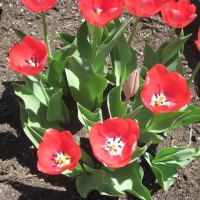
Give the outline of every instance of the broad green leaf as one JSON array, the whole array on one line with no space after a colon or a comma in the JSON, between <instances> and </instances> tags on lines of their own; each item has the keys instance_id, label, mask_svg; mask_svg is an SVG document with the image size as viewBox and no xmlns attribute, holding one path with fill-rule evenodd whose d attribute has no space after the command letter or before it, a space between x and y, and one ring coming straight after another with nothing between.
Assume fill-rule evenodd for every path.
<instances>
[{"instance_id":1,"label":"broad green leaf","mask_svg":"<svg viewBox=\"0 0 200 200\"><path fill-rule=\"evenodd\" d=\"M105 174L105 173L103 170L93 169L85 165L84 166L85 170L89 171L87 172L89 173L84 173L76 179L76 186L79 193L83 198L86 198L89 192L93 190L98 190L100 194L104 195L113 196L119 196L124 194L125 193L121 193L116 190L113 185L112 182L105 182L104 178Z\"/></svg>"},{"instance_id":2,"label":"broad green leaf","mask_svg":"<svg viewBox=\"0 0 200 200\"><path fill-rule=\"evenodd\" d=\"M153 164L157 164L159 163L163 164L163 163L168 166L174 167L183 166L189 163L193 160L193 156L196 154L195 149L190 149L179 147L166 147L158 152L156 156L152 161Z\"/></svg>"},{"instance_id":3,"label":"broad green leaf","mask_svg":"<svg viewBox=\"0 0 200 200\"><path fill-rule=\"evenodd\" d=\"M39 84L38 83L37 79L34 77L28 77L24 76L23 78L26 83L27 84L34 95L40 102L47 106L47 102L44 94Z\"/></svg>"},{"instance_id":4,"label":"broad green leaf","mask_svg":"<svg viewBox=\"0 0 200 200\"><path fill-rule=\"evenodd\" d=\"M64 43L66 45L72 44L75 39L75 36L71 35L67 33L60 33L56 32L56 34Z\"/></svg>"},{"instance_id":5,"label":"broad green leaf","mask_svg":"<svg viewBox=\"0 0 200 200\"><path fill-rule=\"evenodd\" d=\"M108 55L116 44L121 36L128 25L132 20L132 17L131 19L127 21L124 25L121 26L111 35L100 45L96 53L96 55L95 59L93 63L94 69L97 73L99 71L102 72L104 71L100 68L103 68L104 62Z\"/></svg>"},{"instance_id":6,"label":"broad green leaf","mask_svg":"<svg viewBox=\"0 0 200 200\"><path fill-rule=\"evenodd\" d=\"M78 117L80 121L83 125L86 125L83 119L83 116L89 121L93 122L93 124L100 122L104 121L103 120L101 108L100 110L99 108L97 109L93 112L90 111L85 108L79 104L77 104L78 110ZM89 131L91 127L88 127Z\"/></svg>"},{"instance_id":7,"label":"broad green leaf","mask_svg":"<svg viewBox=\"0 0 200 200\"><path fill-rule=\"evenodd\" d=\"M129 113L125 116L125 119L135 119L135 118L140 111L143 107L143 105L140 106L133 111Z\"/></svg>"},{"instance_id":8,"label":"broad green leaf","mask_svg":"<svg viewBox=\"0 0 200 200\"><path fill-rule=\"evenodd\" d=\"M171 58L180 51L183 47L185 43L189 38L191 35L192 34L188 35L184 37L180 38L176 41L170 44L162 51L161 58L161 63L164 63Z\"/></svg>"},{"instance_id":9,"label":"broad green leaf","mask_svg":"<svg viewBox=\"0 0 200 200\"><path fill-rule=\"evenodd\" d=\"M143 155L149 164L159 184L163 189L163 190L167 191L168 188L173 184L174 180L174 178L177 178L178 176L178 172L177 167L170 167L166 165L162 164L152 164L151 161L153 159L152 155L146 152Z\"/></svg>"},{"instance_id":10,"label":"broad green leaf","mask_svg":"<svg viewBox=\"0 0 200 200\"><path fill-rule=\"evenodd\" d=\"M42 104L32 93L28 86L22 85L20 85L13 83L14 91L15 89L15 94L22 98L25 104L25 108L27 112L28 116L28 121L25 122L30 126L37 126L46 129L50 128L54 128L58 130L62 130L62 129L59 124L59 122L49 122L47 119L47 107Z\"/></svg>"},{"instance_id":11,"label":"broad green leaf","mask_svg":"<svg viewBox=\"0 0 200 200\"><path fill-rule=\"evenodd\" d=\"M91 158L86 152L87 151L84 151L81 147L81 158L80 159L83 163L92 168L94 168L94 164L92 159Z\"/></svg>"},{"instance_id":12,"label":"broad green leaf","mask_svg":"<svg viewBox=\"0 0 200 200\"><path fill-rule=\"evenodd\" d=\"M143 64L147 69L151 69L154 65L158 63L158 58L156 52L154 52L154 51L148 43L145 43L144 56L144 60Z\"/></svg>"},{"instance_id":13,"label":"broad green leaf","mask_svg":"<svg viewBox=\"0 0 200 200\"><path fill-rule=\"evenodd\" d=\"M100 94L101 96L103 92L107 86L107 80L102 76L95 73L90 63L87 61L79 57L68 57L68 58L67 62L65 66L66 70L66 74L70 89L71 93L75 100L76 101L82 105L82 106L91 111L96 109L95 102L95 98L97 98Z\"/></svg>"},{"instance_id":14,"label":"broad green leaf","mask_svg":"<svg viewBox=\"0 0 200 200\"><path fill-rule=\"evenodd\" d=\"M101 44L100 43L101 37L101 31L100 27L95 27L88 23L87 24L90 35L92 35L93 37L94 33L94 29L97 28L97 37L98 39L97 42L98 40L97 45Z\"/></svg>"},{"instance_id":15,"label":"broad green leaf","mask_svg":"<svg viewBox=\"0 0 200 200\"><path fill-rule=\"evenodd\" d=\"M26 35L25 33L20 30L16 29L17 28L12 28L16 35L22 40Z\"/></svg>"},{"instance_id":16,"label":"broad green leaf","mask_svg":"<svg viewBox=\"0 0 200 200\"><path fill-rule=\"evenodd\" d=\"M164 141L164 138L161 136L151 132L140 132L140 136L138 141L141 143L147 143L151 141L153 144L157 144Z\"/></svg>"},{"instance_id":17,"label":"broad green leaf","mask_svg":"<svg viewBox=\"0 0 200 200\"><path fill-rule=\"evenodd\" d=\"M54 56L53 54L53 58L57 60L61 60L66 59L66 57L73 55L74 53L78 48L77 46L73 45L68 45L66 46L60 50L55 51Z\"/></svg>"},{"instance_id":18,"label":"broad green leaf","mask_svg":"<svg viewBox=\"0 0 200 200\"><path fill-rule=\"evenodd\" d=\"M120 85L116 87L110 90L110 91L107 98L107 105L110 116L110 117L114 118L112 117L121 117L123 112L124 107L124 103L121 101L121 97L122 85Z\"/></svg>"},{"instance_id":19,"label":"broad green leaf","mask_svg":"<svg viewBox=\"0 0 200 200\"><path fill-rule=\"evenodd\" d=\"M78 50L80 57L91 62L92 60L92 49L90 44L88 40L89 32L86 20L85 22L82 23L82 24L79 28L77 32L77 42Z\"/></svg>"},{"instance_id":20,"label":"broad green leaf","mask_svg":"<svg viewBox=\"0 0 200 200\"><path fill-rule=\"evenodd\" d=\"M35 132L28 128L28 124L27 126L28 120L28 114L25 108L21 103L20 105L20 118L23 129L27 136L35 146L37 148L38 148L40 141L41 143L42 138Z\"/></svg>"},{"instance_id":21,"label":"broad green leaf","mask_svg":"<svg viewBox=\"0 0 200 200\"><path fill-rule=\"evenodd\" d=\"M50 86L56 88L63 88L66 83L63 78L63 75L62 74L64 70L64 66L66 62L66 59L61 61L53 59L50 64L47 70L47 80Z\"/></svg>"},{"instance_id":22,"label":"broad green leaf","mask_svg":"<svg viewBox=\"0 0 200 200\"><path fill-rule=\"evenodd\" d=\"M152 118L150 119L146 125L146 130L144 131L149 132L159 133L163 132L185 117L186 117L189 112L190 114L190 111L174 111L176 112L166 113L160 113L156 115L154 114Z\"/></svg>"},{"instance_id":23,"label":"broad green leaf","mask_svg":"<svg viewBox=\"0 0 200 200\"><path fill-rule=\"evenodd\" d=\"M153 142L148 142L143 148L137 147L136 147L135 151L131 157L131 159L130 163L131 163L138 160L145 152L151 144Z\"/></svg>"},{"instance_id":24,"label":"broad green leaf","mask_svg":"<svg viewBox=\"0 0 200 200\"><path fill-rule=\"evenodd\" d=\"M116 169L113 171L108 170L105 166L101 166L103 167L101 169L105 171L105 179L107 182L111 182L111 180L114 184L114 187L117 191L122 192L126 191L132 194L138 198L144 200L152 200L151 196L148 189L142 185L142 180L144 173L144 172L140 165L136 162L133 162L121 168Z\"/></svg>"},{"instance_id":25,"label":"broad green leaf","mask_svg":"<svg viewBox=\"0 0 200 200\"><path fill-rule=\"evenodd\" d=\"M56 121L58 122L62 122L64 124L69 123L70 118L69 115L68 109L62 99L63 92L61 91L63 90L59 90L51 96L48 107L47 112L47 117L48 121L52 122Z\"/></svg>"},{"instance_id":26,"label":"broad green leaf","mask_svg":"<svg viewBox=\"0 0 200 200\"><path fill-rule=\"evenodd\" d=\"M83 170L80 164L78 163L75 168L71 171L67 169L68 170L63 171L62 174L69 177L75 177L75 178L83 172Z\"/></svg>"},{"instance_id":27,"label":"broad green leaf","mask_svg":"<svg viewBox=\"0 0 200 200\"><path fill-rule=\"evenodd\" d=\"M161 56L164 49L169 45L169 41L166 41L168 42L164 42L157 50L156 53L158 57L158 63L161 63Z\"/></svg>"}]
</instances>

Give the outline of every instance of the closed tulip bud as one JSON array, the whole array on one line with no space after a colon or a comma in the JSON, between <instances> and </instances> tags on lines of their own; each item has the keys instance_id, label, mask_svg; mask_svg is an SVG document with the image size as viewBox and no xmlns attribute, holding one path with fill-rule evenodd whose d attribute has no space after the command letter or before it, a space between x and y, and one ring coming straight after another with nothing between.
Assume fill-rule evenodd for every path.
<instances>
[{"instance_id":1,"label":"closed tulip bud","mask_svg":"<svg viewBox=\"0 0 200 200\"><path fill-rule=\"evenodd\" d=\"M139 86L139 74L135 69L130 75L126 81L124 85L124 90L123 90L126 97L132 97L137 93Z\"/></svg>"}]
</instances>

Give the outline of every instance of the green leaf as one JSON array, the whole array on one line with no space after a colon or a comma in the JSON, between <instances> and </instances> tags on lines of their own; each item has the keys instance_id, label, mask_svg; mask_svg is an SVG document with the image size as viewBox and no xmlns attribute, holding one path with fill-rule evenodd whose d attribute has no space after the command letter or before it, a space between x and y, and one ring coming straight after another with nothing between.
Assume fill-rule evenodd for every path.
<instances>
[{"instance_id":1,"label":"green leaf","mask_svg":"<svg viewBox=\"0 0 200 200\"><path fill-rule=\"evenodd\" d=\"M161 56L164 49L169 45L169 41L166 41L168 42L164 42L157 50L156 53L158 57L158 63L161 63Z\"/></svg>"},{"instance_id":2,"label":"green leaf","mask_svg":"<svg viewBox=\"0 0 200 200\"><path fill-rule=\"evenodd\" d=\"M100 45L96 53L96 55L95 59L93 63L94 69L96 72L100 71L101 73L99 74L104 75L102 74L103 72L104 60L106 59L108 55L116 44L121 36L128 25L132 20L132 17L131 19L127 21L124 25L121 26L111 35Z\"/></svg>"},{"instance_id":3,"label":"green leaf","mask_svg":"<svg viewBox=\"0 0 200 200\"><path fill-rule=\"evenodd\" d=\"M75 41L75 36L71 35L67 33L60 33L56 32L56 35L63 41L65 45L69 45L69 44L73 43L74 39Z\"/></svg>"},{"instance_id":4,"label":"green leaf","mask_svg":"<svg viewBox=\"0 0 200 200\"><path fill-rule=\"evenodd\" d=\"M93 190L98 190L100 194L104 195L113 196L119 196L123 194L124 193L121 193L116 190L111 182L105 182L104 178L105 174L105 173L103 170L93 169L85 165L84 166L85 170L89 173L84 173L76 179L76 186L79 193L83 198L86 198L89 192Z\"/></svg>"},{"instance_id":5,"label":"green leaf","mask_svg":"<svg viewBox=\"0 0 200 200\"><path fill-rule=\"evenodd\" d=\"M66 46L60 50L55 51L54 56L53 54L53 58L57 60L61 60L66 59L66 57L73 55L74 53L78 48L77 46L73 45L68 45Z\"/></svg>"},{"instance_id":6,"label":"green leaf","mask_svg":"<svg viewBox=\"0 0 200 200\"><path fill-rule=\"evenodd\" d=\"M184 37L180 38L176 41L170 44L162 51L161 58L161 63L164 63L171 58L182 49L185 43L189 38L191 35L191 34Z\"/></svg>"},{"instance_id":7,"label":"green leaf","mask_svg":"<svg viewBox=\"0 0 200 200\"><path fill-rule=\"evenodd\" d=\"M91 111L93 111L97 108L95 104L96 103L95 99L99 97L101 94L101 98L103 92L107 86L107 81L104 77L99 75L95 73L90 63L87 61L78 57L68 57L68 58L67 62L65 66L66 70L66 74L70 89L72 95L76 102L77 102L87 109ZM98 98L98 105L100 105L102 100Z\"/></svg>"},{"instance_id":8,"label":"green leaf","mask_svg":"<svg viewBox=\"0 0 200 200\"><path fill-rule=\"evenodd\" d=\"M38 148L40 141L41 143L42 137L39 136L36 132L32 131L32 129L27 125L28 121L28 114L24 106L20 103L20 116L21 122L23 129L27 136L35 146L37 148Z\"/></svg>"},{"instance_id":9,"label":"green leaf","mask_svg":"<svg viewBox=\"0 0 200 200\"><path fill-rule=\"evenodd\" d=\"M125 116L125 119L135 119L135 118L140 111L143 107L143 105L140 106L133 111L129 113Z\"/></svg>"},{"instance_id":10,"label":"green leaf","mask_svg":"<svg viewBox=\"0 0 200 200\"><path fill-rule=\"evenodd\" d=\"M156 53L155 51L154 53L154 51L148 43L145 43L144 56L144 60L143 64L147 69L151 69L154 65L158 63L158 57Z\"/></svg>"},{"instance_id":11,"label":"green leaf","mask_svg":"<svg viewBox=\"0 0 200 200\"><path fill-rule=\"evenodd\" d=\"M110 90L110 91L107 98L107 105L110 116L110 117L114 118L112 117L121 117L122 115L123 110L124 106L124 104L121 100L121 97L122 85L120 85L116 87Z\"/></svg>"},{"instance_id":12,"label":"green leaf","mask_svg":"<svg viewBox=\"0 0 200 200\"><path fill-rule=\"evenodd\" d=\"M85 124L85 120L91 122L92 125L96 123L104 121L103 120L101 108L100 110L99 108L97 109L93 112L90 111L85 108L79 104L77 104L78 110L78 117L81 123L88 128L89 131L91 127L91 126L88 127L89 124L87 124L89 123ZM83 115L84 117L86 119L83 119Z\"/></svg>"},{"instance_id":13,"label":"green leaf","mask_svg":"<svg viewBox=\"0 0 200 200\"><path fill-rule=\"evenodd\" d=\"M105 171L105 179L107 182L111 182L111 180L114 184L114 188L118 191L121 192L126 191L132 194L138 198L144 200L152 200L150 193L148 189L142 185L142 180L144 173L144 172L140 165L136 162L133 162L121 168L116 169L113 171L108 170L105 166L101 166L103 167L101 169Z\"/></svg>"},{"instance_id":14,"label":"green leaf","mask_svg":"<svg viewBox=\"0 0 200 200\"><path fill-rule=\"evenodd\" d=\"M156 133L146 132L140 132L140 136L138 141L141 143L147 143L151 141L153 144L157 144L164 141L164 138L159 135L155 134Z\"/></svg>"},{"instance_id":15,"label":"green leaf","mask_svg":"<svg viewBox=\"0 0 200 200\"><path fill-rule=\"evenodd\" d=\"M194 156L196 155L195 149L189 149L181 147L166 147L158 152L156 156L152 161L152 163L156 164L160 163L163 164L163 163L168 166L173 167L183 166L186 165L192 161Z\"/></svg>"},{"instance_id":16,"label":"green leaf","mask_svg":"<svg viewBox=\"0 0 200 200\"><path fill-rule=\"evenodd\" d=\"M83 172L83 170L80 164L78 163L75 168L71 171L67 169L68 170L63 171L62 174L69 177L75 177L75 178Z\"/></svg>"},{"instance_id":17,"label":"green leaf","mask_svg":"<svg viewBox=\"0 0 200 200\"><path fill-rule=\"evenodd\" d=\"M17 28L12 28L16 35L22 40L26 35L25 33L20 30L16 29Z\"/></svg>"},{"instance_id":18,"label":"green leaf","mask_svg":"<svg viewBox=\"0 0 200 200\"><path fill-rule=\"evenodd\" d=\"M154 114L152 118L149 121L146 126L146 132L152 132L159 133L163 132L185 117L191 111L175 111L177 112L165 113L160 113L156 115Z\"/></svg>"},{"instance_id":19,"label":"green leaf","mask_svg":"<svg viewBox=\"0 0 200 200\"><path fill-rule=\"evenodd\" d=\"M183 67L182 61L180 53L179 52L178 58L178 62L176 68L176 73L177 71L180 75L184 76Z\"/></svg>"},{"instance_id":20,"label":"green leaf","mask_svg":"<svg viewBox=\"0 0 200 200\"><path fill-rule=\"evenodd\" d=\"M59 90L51 96L48 107L47 112L47 117L48 121L52 122L56 121L58 122L62 122L63 124L68 123L70 119L68 109L62 99L63 92L61 91L63 90Z\"/></svg>"},{"instance_id":21,"label":"green leaf","mask_svg":"<svg viewBox=\"0 0 200 200\"><path fill-rule=\"evenodd\" d=\"M63 75L62 74L64 70L64 66L66 62L66 60L59 61L54 59L50 62L50 64L47 70L47 81L50 86L56 88L63 88L66 83L65 82L63 78Z\"/></svg>"},{"instance_id":22,"label":"green leaf","mask_svg":"<svg viewBox=\"0 0 200 200\"><path fill-rule=\"evenodd\" d=\"M131 159L130 163L131 163L138 160L145 152L151 144L153 142L148 142L143 148L137 147L136 147L135 151L131 157Z\"/></svg>"},{"instance_id":23,"label":"green leaf","mask_svg":"<svg viewBox=\"0 0 200 200\"><path fill-rule=\"evenodd\" d=\"M89 155L81 148L81 158L80 159L83 163L88 165L89 167L94 168L94 164L93 161Z\"/></svg>"},{"instance_id":24,"label":"green leaf","mask_svg":"<svg viewBox=\"0 0 200 200\"><path fill-rule=\"evenodd\" d=\"M177 167L171 167L161 164L152 164L151 161L153 159L152 155L146 152L143 154L145 158L149 164L159 184L163 189L163 190L167 191L168 188L173 184L174 178L177 178L178 176L178 174Z\"/></svg>"},{"instance_id":25,"label":"green leaf","mask_svg":"<svg viewBox=\"0 0 200 200\"><path fill-rule=\"evenodd\" d=\"M77 32L77 42L78 50L80 57L86 59L84 60L92 61L92 49L90 44L88 40L89 33L88 28L86 20L79 28Z\"/></svg>"},{"instance_id":26,"label":"green leaf","mask_svg":"<svg viewBox=\"0 0 200 200\"><path fill-rule=\"evenodd\" d=\"M47 119L47 107L42 104L32 93L28 86L22 85L20 85L13 83L15 94L22 98L25 104L25 108L28 116L26 122L29 126L35 126L40 127L46 129L50 128L54 128L58 130L62 130L62 129L59 124L59 122L49 122Z\"/></svg>"}]
</instances>

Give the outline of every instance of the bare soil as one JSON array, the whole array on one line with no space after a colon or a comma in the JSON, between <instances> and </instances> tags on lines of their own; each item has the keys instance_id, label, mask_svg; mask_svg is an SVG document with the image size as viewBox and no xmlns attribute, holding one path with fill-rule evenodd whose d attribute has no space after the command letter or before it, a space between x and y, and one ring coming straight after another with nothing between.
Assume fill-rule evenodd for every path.
<instances>
[{"instance_id":1,"label":"bare soil","mask_svg":"<svg viewBox=\"0 0 200 200\"><path fill-rule=\"evenodd\" d=\"M3 0L0 9L0 113L0 200L39 200L74 200L83 199L76 190L75 180L62 175L51 176L42 173L37 170L36 164L37 162L36 149L22 130L19 113L19 106L18 104L21 100L14 94L12 82L20 82L20 81L6 63L9 48L14 44L21 41L13 32L12 27L22 30L28 35L32 35L37 39L43 39L41 27L41 19L40 15L32 13L23 6L20 0ZM178 177L171 188L166 192L162 191L146 162L142 160L142 166L145 172L143 183L147 188L149 188L154 200L181 200L185 199L194 200L200 200L200 165L199 160L195 160L188 165L179 169ZM79 25L83 20L79 12L77 1L71 0L62 0L57 2L53 9L47 12L47 21L49 38L52 49L54 51L63 47L62 43L56 36L56 32L75 34ZM142 19L139 24L133 43L138 55L138 67L142 66L144 43L148 42L155 50L165 41L169 40L170 34L170 28L162 20L159 14L150 19ZM166 141L157 146L153 146L150 151L155 152L161 148L169 146L179 146L195 148L200 144L200 122L190 126L178 128L168 135ZM184 52L183 61L185 73L185 78L188 79L196 65L200 60L200 55L195 45L198 28L200 24L200 16L198 16L193 23L185 28L185 34L194 33L186 44ZM68 104L72 117L70 125L68 129L73 133L75 138L84 149L90 149L87 139L88 133L76 119L76 105L71 99ZM199 89L200 85L200 75L199 72L191 86L193 97L191 103L199 107L200 105L200 93ZM92 191L86 199L103 200L117 200L117 198L102 196L96 191ZM131 16L126 11L121 17L121 21L125 21ZM138 199L128 194L118 199L128 199L133 200ZM190 1L197 5L197 14L200 13L199 3L196 0ZM130 26L127 31L127 35L130 31ZM190 139L190 132L193 134ZM177 29L177 36L179 32Z\"/></svg>"}]
</instances>

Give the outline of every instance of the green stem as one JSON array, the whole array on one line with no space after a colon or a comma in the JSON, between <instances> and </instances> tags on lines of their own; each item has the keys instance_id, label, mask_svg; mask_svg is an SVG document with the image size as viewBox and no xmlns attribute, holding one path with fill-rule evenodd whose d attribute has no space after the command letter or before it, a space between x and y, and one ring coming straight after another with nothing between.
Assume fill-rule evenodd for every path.
<instances>
[{"instance_id":1,"label":"green stem","mask_svg":"<svg viewBox=\"0 0 200 200\"><path fill-rule=\"evenodd\" d=\"M174 39L175 31L176 28L174 27L172 27L171 37L170 40L170 45L172 43Z\"/></svg>"},{"instance_id":2,"label":"green stem","mask_svg":"<svg viewBox=\"0 0 200 200\"><path fill-rule=\"evenodd\" d=\"M199 62L192 74L192 75L188 81L187 84L188 89L189 88L192 81L200 68L200 62Z\"/></svg>"},{"instance_id":3,"label":"green stem","mask_svg":"<svg viewBox=\"0 0 200 200\"><path fill-rule=\"evenodd\" d=\"M96 50L98 38L98 29L99 27L94 26L93 38L92 53L92 61L94 61L96 54Z\"/></svg>"},{"instance_id":4,"label":"green stem","mask_svg":"<svg viewBox=\"0 0 200 200\"><path fill-rule=\"evenodd\" d=\"M38 81L40 87L45 97L45 99L48 106L49 101L49 97L46 92L41 79L39 75L40 74L36 75L35 76Z\"/></svg>"},{"instance_id":5,"label":"green stem","mask_svg":"<svg viewBox=\"0 0 200 200\"><path fill-rule=\"evenodd\" d=\"M42 22L43 28L44 39L47 46L48 56L51 57L52 57L51 50L48 37L47 30L46 26L45 13L44 11L41 11Z\"/></svg>"},{"instance_id":6,"label":"green stem","mask_svg":"<svg viewBox=\"0 0 200 200\"><path fill-rule=\"evenodd\" d=\"M126 97L124 104L123 112L122 113L122 117L121 117L123 120L126 114L128 105L129 105L130 99L129 97Z\"/></svg>"},{"instance_id":7,"label":"green stem","mask_svg":"<svg viewBox=\"0 0 200 200\"><path fill-rule=\"evenodd\" d=\"M140 16L137 16L135 21L134 24L134 25L131 31L131 34L129 38L128 43L130 45L133 39L134 35L136 31L136 29L140 19Z\"/></svg>"}]
</instances>

